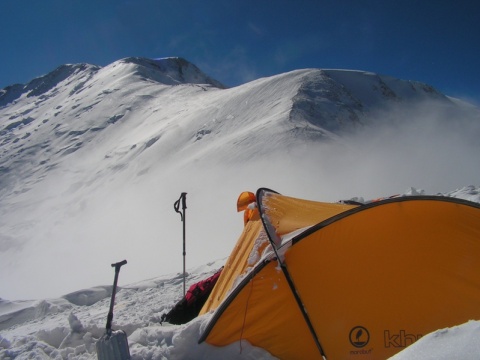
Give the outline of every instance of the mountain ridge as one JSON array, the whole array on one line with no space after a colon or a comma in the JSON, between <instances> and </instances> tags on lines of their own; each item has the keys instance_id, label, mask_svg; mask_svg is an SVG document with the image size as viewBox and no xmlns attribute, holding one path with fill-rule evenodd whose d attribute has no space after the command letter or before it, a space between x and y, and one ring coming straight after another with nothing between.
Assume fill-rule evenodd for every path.
<instances>
[{"instance_id":1,"label":"mountain ridge","mask_svg":"<svg viewBox=\"0 0 480 360\"><path fill-rule=\"evenodd\" d=\"M138 134L134 141L118 140L116 148L104 149L104 158L113 159L112 154L140 155L146 149L159 148L154 151L191 156L192 152L210 157L221 147L235 148L227 153L243 160L278 150L278 145L272 143L266 148L263 141L274 133L278 144L295 142L338 141L343 136L372 125L371 119L389 109L405 112L419 103L430 101L455 111L466 107L455 103L429 85L361 71L330 69L302 69L257 80L229 89L204 74L194 65L182 58L167 58L154 60L136 57L119 60L103 68L86 64L64 65L44 76L33 80L23 87L20 96L17 88L0 96L0 102L16 97L14 101L0 108L0 183L8 190L6 178L11 177L12 170L32 161L39 151L45 153L37 168L52 169L65 157L92 145L91 149L101 149L103 140L117 133L119 128L129 128L132 134ZM172 138L177 138L182 147L175 146ZM54 154L49 150L52 146L56 149ZM114 164L119 169L125 165Z\"/></svg>"},{"instance_id":2,"label":"mountain ridge","mask_svg":"<svg viewBox=\"0 0 480 360\"><path fill-rule=\"evenodd\" d=\"M264 146L264 139L275 135L277 144L305 143L321 141L339 141L342 136L372 125L371 118L388 109L407 111L418 103L428 101L438 103L450 109L464 109L429 85L361 71L330 69L301 69L258 80L229 89L204 74L194 65L182 58L167 58L154 60L136 57L119 60L103 68L86 64L63 65L46 75L31 81L23 87L22 94L11 103L0 108L0 181L5 191L10 190L8 183L15 169L20 169L40 153L44 153L34 170L44 176L70 155L87 147L98 153L104 141L124 127L137 136L127 141L119 139L114 148L103 149L104 159L121 161L110 166L119 169L148 149L172 154L181 161L181 157L191 157L192 153L209 158L221 147L233 149L224 161L232 160L232 153L239 160L278 151L278 145ZM0 100L14 97L6 91ZM183 145L179 149L173 138ZM122 154L123 161L113 154Z\"/></svg>"},{"instance_id":3,"label":"mountain ridge","mask_svg":"<svg viewBox=\"0 0 480 360\"><path fill-rule=\"evenodd\" d=\"M132 73L138 76L143 80L151 80L167 85L190 84L202 84L214 86L220 88L226 88L221 83L204 74L198 67L183 58L175 57L152 59L137 57L128 57L114 62L104 67L99 66L86 63L68 64L61 65L52 71L34 79L25 84L14 84L6 87L0 90L0 108L18 99L21 95L26 93L26 97L39 96L52 89L60 83L75 74L81 72L87 72L89 76L95 75L98 71L123 65L135 65Z\"/></svg>"}]
</instances>

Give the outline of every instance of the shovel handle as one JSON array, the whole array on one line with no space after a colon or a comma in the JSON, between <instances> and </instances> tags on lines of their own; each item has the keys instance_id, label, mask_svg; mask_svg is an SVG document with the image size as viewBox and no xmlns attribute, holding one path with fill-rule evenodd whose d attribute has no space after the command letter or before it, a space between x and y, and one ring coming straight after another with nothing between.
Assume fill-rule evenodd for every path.
<instances>
[{"instance_id":1,"label":"shovel handle","mask_svg":"<svg viewBox=\"0 0 480 360\"><path fill-rule=\"evenodd\" d=\"M114 283L113 285L109 312L107 316L107 321L106 328L107 332L111 332L111 326L113 318L113 307L114 307L116 291L117 287L118 277L121 266L127 264L127 260L123 260L123 261L112 264L110 265L115 268L115 272Z\"/></svg>"},{"instance_id":2,"label":"shovel handle","mask_svg":"<svg viewBox=\"0 0 480 360\"><path fill-rule=\"evenodd\" d=\"M127 264L127 260L123 260L123 261L112 264L110 265L113 267L115 267L115 271L118 272L123 265Z\"/></svg>"}]
</instances>

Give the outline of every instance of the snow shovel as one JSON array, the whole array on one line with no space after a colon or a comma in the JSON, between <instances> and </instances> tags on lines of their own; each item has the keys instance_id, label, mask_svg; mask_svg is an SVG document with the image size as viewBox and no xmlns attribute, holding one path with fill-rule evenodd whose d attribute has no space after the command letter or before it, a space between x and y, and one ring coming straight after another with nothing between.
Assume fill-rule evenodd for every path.
<instances>
[{"instance_id":1,"label":"snow shovel","mask_svg":"<svg viewBox=\"0 0 480 360\"><path fill-rule=\"evenodd\" d=\"M118 277L121 266L127 264L126 260L110 265L115 268L115 274L112 292L109 312L107 317L106 330L105 334L96 342L97 360L127 360L131 359L130 355L128 342L126 333L122 330L112 330L113 309L114 305L117 286Z\"/></svg>"}]
</instances>

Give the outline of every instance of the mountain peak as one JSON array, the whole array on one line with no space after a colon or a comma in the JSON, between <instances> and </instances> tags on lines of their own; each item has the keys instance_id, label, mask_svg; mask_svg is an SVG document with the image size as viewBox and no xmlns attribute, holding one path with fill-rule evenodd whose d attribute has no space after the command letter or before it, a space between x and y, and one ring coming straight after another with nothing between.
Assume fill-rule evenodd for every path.
<instances>
[{"instance_id":1,"label":"mountain peak","mask_svg":"<svg viewBox=\"0 0 480 360\"><path fill-rule=\"evenodd\" d=\"M225 86L219 82L213 79L201 71L197 66L183 58L179 57L169 57L152 59L140 57L130 57L117 61L114 65L119 63L128 65L133 64L135 67L135 74L139 75L145 79L148 79L168 85L191 84L200 84L210 85L219 88L225 88Z\"/></svg>"},{"instance_id":2,"label":"mountain peak","mask_svg":"<svg viewBox=\"0 0 480 360\"><path fill-rule=\"evenodd\" d=\"M308 129L311 130L320 128L333 133L338 133L344 130L352 130L365 123L372 112L387 109L397 106L407 108L424 101L430 101L449 105L453 105L452 101L446 96L436 90L430 85L415 81L403 80L392 77L364 71L354 70L326 69L306 69L302 74L302 79L296 95L292 98L292 107L289 119L301 123L308 123Z\"/></svg>"}]
</instances>

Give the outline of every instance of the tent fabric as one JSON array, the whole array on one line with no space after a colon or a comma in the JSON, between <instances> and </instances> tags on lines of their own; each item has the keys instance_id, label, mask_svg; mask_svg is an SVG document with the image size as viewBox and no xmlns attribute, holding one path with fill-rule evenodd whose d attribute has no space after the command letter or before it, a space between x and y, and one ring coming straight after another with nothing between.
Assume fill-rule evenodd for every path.
<instances>
[{"instance_id":1,"label":"tent fabric","mask_svg":"<svg viewBox=\"0 0 480 360\"><path fill-rule=\"evenodd\" d=\"M318 211L320 221L309 226L305 217L313 217L308 210L304 218L296 199L283 196L267 189L260 189L257 193L259 216L277 252L271 252L245 274L241 275L242 281L229 288L200 340L218 346L224 346L243 339L281 359L322 358L278 262L287 269L301 302L328 359L384 359L392 356L424 335L435 330L460 324L473 319L480 319L480 204L444 197L411 196L382 200L362 206L344 207L342 211L333 211L325 216L312 204L312 212ZM317 202L319 208L340 209L335 205L326 207ZM296 232L294 236L288 236L289 231Z\"/></svg>"},{"instance_id":2,"label":"tent fabric","mask_svg":"<svg viewBox=\"0 0 480 360\"><path fill-rule=\"evenodd\" d=\"M285 261L327 355L334 359L353 357L360 353L372 354L370 358L384 359L416 341L419 337L435 330L460 324L472 319L480 319L480 211L476 207L434 199L409 199L367 208L333 222L327 226L311 229L307 236L296 239L296 243L285 255ZM359 326L367 331L359 344L368 339L368 343L357 349L348 333ZM311 279L304 274L316 274L315 282L319 287L312 286ZM317 305L320 296L322 306ZM321 243L321 252L316 248Z\"/></svg>"},{"instance_id":3,"label":"tent fabric","mask_svg":"<svg viewBox=\"0 0 480 360\"><path fill-rule=\"evenodd\" d=\"M258 261L261 257L263 252L269 243L257 209L248 208L256 199L253 193L245 191L240 194L237 201L237 211L245 211L248 217L243 231L225 264L224 269L212 293L201 311L200 315L207 313L216 309L230 291L236 279L245 275ZM267 214L274 223L281 224L281 234L288 233L316 224L325 219L357 206L314 202L307 200L284 197L290 201L286 201L278 194L269 198L269 209L272 209Z\"/></svg>"},{"instance_id":4,"label":"tent fabric","mask_svg":"<svg viewBox=\"0 0 480 360\"><path fill-rule=\"evenodd\" d=\"M256 195L251 192L245 191L240 194L237 200L237 210L238 212L243 211L247 209L249 205L256 202L256 197L254 196Z\"/></svg>"},{"instance_id":5,"label":"tent fabric","mask_svg":"<svg viewBox=\"0 0 480 360\"><path fill-rule=\"evenodd\" d=\"M300 359L310 359L315 345L286 281L275 259L270 258L258 264L255 268L226 299L218 309L201 339L200 343L206 339L207 343L217 346L225 346L238 341L247 340L252 344L266 349L272 354L281 358Z\"/></svg>"},{"instance_id":6,"label":"tent fabric","mask_svg":"<svg viewBox=\"0 0 480 360\"><path fill-rule=\"evenodd\" d=\"M237 201L237 212L243 211L244 213L244 224L253 219L257 213L255 206L251 206L256 204L256 198L254 193L245 191L240 194Z\"/></svg>"},{"instance_id":7,"label":"tent fabric","mask_svg":"<svg viewBox=\"0 0 480 360\"><path fill-rule=\"evenodd\" d=\"M290 197L281 195L271 190L266 189L262 189L257 193L261 198L262 216L267 219L271 223L275 230L277 235L281 236L303 228L311 226L345 211L358 207L358 205L352 205L337 203L318 202Z\"/></svg>"},{"instance_id":8,"label":"tent fabric","mask_svg":"<svg viewBox=\"0 0 480 360\"><path fill-rule=\"evenodd\" d=\"M253 267L260 258L262 252L269 243L268 238L263 230L263 227L259 217L258 210L248 223L246 223L242 233L237 242L231 254L225 263L224 268L212 292L200 312L200 315L207 313L217 308L232 288L236 280L246 273L249 268Z\"/></svg>"}]
</instances>

